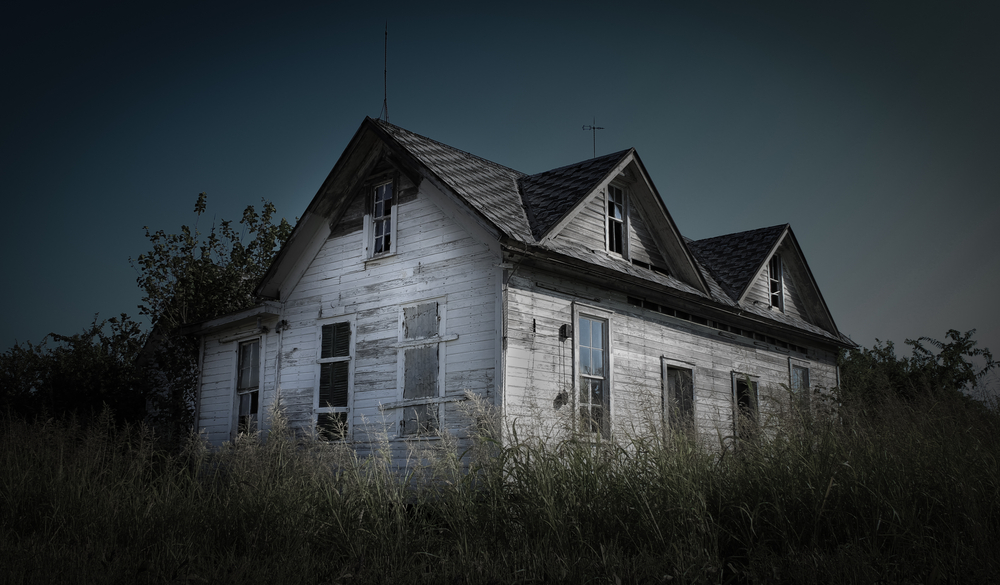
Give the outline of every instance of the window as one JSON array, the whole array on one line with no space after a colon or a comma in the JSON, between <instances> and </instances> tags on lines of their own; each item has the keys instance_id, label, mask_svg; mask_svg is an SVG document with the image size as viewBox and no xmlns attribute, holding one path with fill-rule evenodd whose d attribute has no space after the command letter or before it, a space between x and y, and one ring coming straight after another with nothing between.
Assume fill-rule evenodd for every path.
<instances>
[{"instance_id":1,"label":"window","mask_svg":"<svg viewBox=\"0 0 1000 585\"><path fill-rule=\"evenodd\" d=\"M430 301L403 308L401 317L399 355L402 396L402 412L399 424L399 436L416 436L437 435L440 428L441 390L442 331L443 325L439 313L439 302Z\"/></svg>"},{"instance_id":2,"label":"window","mask_svg":"<svg viewBox=\"0 0 1000 585\"><path fill-rule=\"evenodd\" d=\"M782 268L781 260L779 255L773 255L769 263L769 267L768 271L769 275L770 291L770 306L776 308L780 311L783 311L783 291Z\"/></svg>"},{"instance_id":3,"label":"window","mask_svg":"<svg viewBox=\"0 0 1000 585\"><path fill-rule=\"evenodd\" d=\"M575 381L578 413L580 417L580 432L602 436L606 438L610 436L611 428L612 404L611 398L613 365L610 344L610 313L574 305L574 314L577 325L575 335L577 350L577 373Z\"/></svg>"},{"instance_id":4,"label":"window","mask_svg":"<svg viewBox=\"0 0 1000 585\"><path fill-rule=\"evenodd\" d=\"M625 257L627 244L626 205L625 192L620 188L609 184L607 192L607 250Z\"/></svg>"},{"instance_id":5,"label":"window","mask_svg":"<svg viewBox=\"0 0 1000 585\"><path fill-rule=\"evenodd\" d=\"M375 186L371 193L372 200L371 211L371 225L368 257L373 257L388 254L392 251L393 217L393 200L394 193L393 182L389 181Z\"/></svg>"},{"instance_id":6,"label":"window","mask_svg":"<svg viewBox=\"0 0 1000 585\"><path fill-rule=\"evenodd\" d=\"M664 419L670 429L685 433L690 433L694 431L694 400L693 369L677 366L664 362L662 367L664 380L664 394L663 399Z\"/></svg>"},{"instance_id":7,"label":"window","mask_svg":"<svg viewBox=\"0 0 1000 585\"><path fill-rule=\"evenodd\" d=\"M793 399L797 402L800 407L806 408L809 406L810 394L810 380L808 362L791 358L789 358L790 374L790 382L789 387L791 391Z\"/></svg>"},{"instance_id":8,"label":"window","mask_svg":"<svg viewBox=\"0 0 1000 585\"><path fill-rule=\"evenodd\" d=\"M316 430L319 437L326 440L340 440L349 437L350 424L349 407L351 381L350 370L352 349L350 320L322 325L321 330L320 357L318 361L320 370L314 411L316 415Z\"/></svg>"},{"instance_id":9,"label":"window","mask_svg":"<svg viewBox=\"0 0 1000 585\"><path fill-rule=\"evenodd\" d=\"M260 360L259 355L260 339L239 343L238 352L237 390L236 396L237 405L237 433L251 433L257 430L259 414L259 390Z\"/></svg>"},{"instance_id":10,"label":"window","mask_svg":"<svg viewBox=\"0 0 1000 585\"><path fill-rule=\"evenodd\" d=\"M756 434L758 419L758 382L745 374L733 373L734 411L734 432L738 441L748 441L753 439Z\"/></svg>"}]
</instances>

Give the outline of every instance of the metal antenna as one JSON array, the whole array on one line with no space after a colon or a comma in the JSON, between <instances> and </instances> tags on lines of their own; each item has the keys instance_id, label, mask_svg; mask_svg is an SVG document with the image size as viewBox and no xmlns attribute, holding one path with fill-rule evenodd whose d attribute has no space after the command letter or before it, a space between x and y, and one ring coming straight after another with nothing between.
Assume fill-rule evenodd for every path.
<instances>
[{"instance_id":1,"label":"metal antenna","mask_svg":"<svg viewBox=\"0 0 1000 585\"><path fill-rule=\"evenodd\" d=\"M382 112L384 115L384 121L388 123L387 90L387 20L385 26L384 51L384 96Z\"/></svg>"},{"instance_id":2,"label":"metal antenna","mask_svg":"<svg viewBox=\"0 0 1000 585\"><path fill-rule=\"evenodd\" d=\"M603 127L596 127L596 117L594 117L592 125L584 125L582 130L591 130L593 134L593 140L594 158L596 158L596 131L604 129Z\"/></svg>"}]
</instances>

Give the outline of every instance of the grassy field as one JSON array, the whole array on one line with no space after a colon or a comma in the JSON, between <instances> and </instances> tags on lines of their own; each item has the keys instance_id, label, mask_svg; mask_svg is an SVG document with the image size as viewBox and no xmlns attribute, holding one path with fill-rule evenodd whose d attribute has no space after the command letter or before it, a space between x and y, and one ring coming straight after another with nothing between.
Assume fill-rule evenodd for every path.
<instances>
[{"instance_id":1,"label":"grassy field","mask_svg":"<svg viewBox=\"0 0 1000 585\"><path fill-rule=\"evenodd\" d=\"M597 445L578 442L544 444L508 433L504 447L484 436L475 448L473 471L463 474L451 442L440 441L429 465L409 475L393 473L380 455L358 461L346 447L304 440L278 428L265 441L249 436L214 452L193 439L181 453L162 452L148 433L98 424L84 430L70 423L3 420L0 441L0 579L8 583L1000 583L1000 418L995 408L970 407L964 400L926 398L885 404L874 414L790 415L778 426L761 432L769 439L724 452L699 449L682 438L625 438Z\"/></svg>"}]
</instances>

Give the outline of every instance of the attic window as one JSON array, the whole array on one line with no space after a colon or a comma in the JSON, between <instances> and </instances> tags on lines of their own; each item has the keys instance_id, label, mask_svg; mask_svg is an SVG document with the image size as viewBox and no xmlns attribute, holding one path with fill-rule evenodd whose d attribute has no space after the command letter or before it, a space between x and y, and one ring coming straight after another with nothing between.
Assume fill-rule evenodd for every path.
<instances>
[{"instance_id":1,"label":"attic window","mask_svg":"<svg viewBox=\"0 0 1000 585\"><path fill-rule=\"evenodd\" d=\"M393 187L393 182L389 181L375 186L372 192L372 202L370 256L382 255L391 252L392 240L392 231Z\"/></svg>"},{"instance_id":2,"label":"attic window","mask_svg":"<svg viewBox=\"0 0 1000 585\"><path fill-rule=\"evenodd\" d=\"M783 312L783 292L782 269L781 260L779 255L774 255L770 260L768 269L770 288L770 306Z\"/></svg>"},{"instance_id":3,"label":"attic window","mask_svg":"<svg viewBox=\"0 0 1000 585\"><path fill-rule=\"evenodd\" d=\"M626 257L627 236L626 215L626 202L625 193L621 188L609 185L607 192L607 241L608 251Z\"/></svg>"}]
</instances>

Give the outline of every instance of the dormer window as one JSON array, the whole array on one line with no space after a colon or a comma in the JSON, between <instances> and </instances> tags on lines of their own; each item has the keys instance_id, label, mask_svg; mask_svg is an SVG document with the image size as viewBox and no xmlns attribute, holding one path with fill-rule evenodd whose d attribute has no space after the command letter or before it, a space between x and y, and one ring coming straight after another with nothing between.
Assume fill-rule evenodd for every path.
<instances>
[{"instance_id":1,"label":"dormer window","mask_svg":"<svg viewBox=\"0 0 1000 585\"><path fill-rule=\"evenodd\" d=\"M625 257L627 244L626 203L625 190L609 184L607 191L607 247L608 251Z\"/></svg>"},{"instance_id":2,"label":"dormer window","mask_svg":"<svg viewBox=\"0 0 1000 585\"><path fill-rule=\"evenodd\" d=\"M394 190L392 180L375 186L372 193L371 238L370 247L370 256L382 255L391 252L393 228L392 215Z\"/></svg>"},{"instance_id":3,"label":"dormer window","mask_svg":"<svg viewBox=\"0 0 1000 585\"><path fill-rule=\"evenodd\" d=\"M770 288L770 306L783 312L783 290L782 267L781 260L779 255L774 255L770 260L768 269Z\"/></svg>"}]
</instances>

